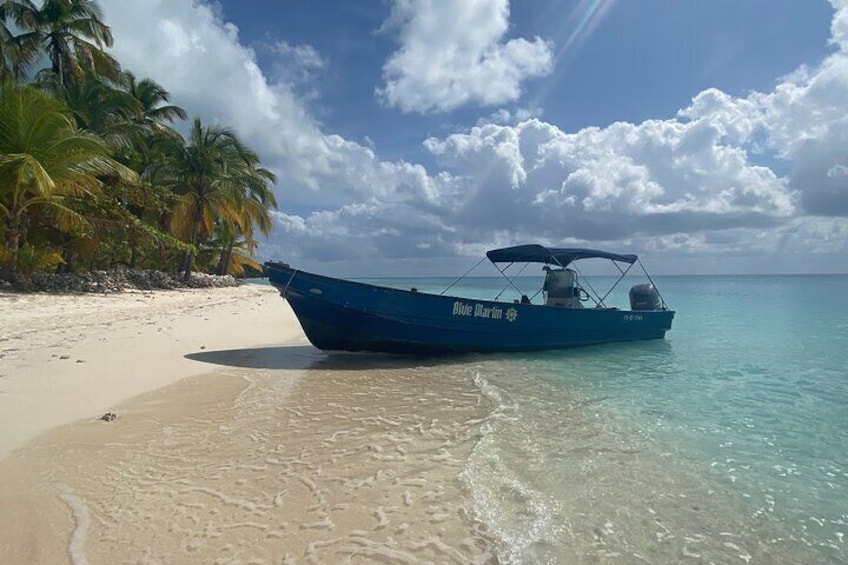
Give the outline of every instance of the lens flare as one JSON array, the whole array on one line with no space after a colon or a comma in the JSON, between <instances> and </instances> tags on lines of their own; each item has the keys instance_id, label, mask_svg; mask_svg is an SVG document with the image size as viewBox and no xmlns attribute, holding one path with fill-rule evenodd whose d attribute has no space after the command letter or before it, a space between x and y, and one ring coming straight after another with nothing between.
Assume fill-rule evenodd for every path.
<instances>
[{"instance_id":1,"label":"lens flare","mask_svg":"<svg viewBox=\"0 0 848 565\"><path fill-rule=\"evenodd\" d=\"M587 40L597 28L615 4L616 0L581 0L569 17L568 28L573 28L568 38L557 51L556 58L558 60Z\"/></svg>"}]
</instances>

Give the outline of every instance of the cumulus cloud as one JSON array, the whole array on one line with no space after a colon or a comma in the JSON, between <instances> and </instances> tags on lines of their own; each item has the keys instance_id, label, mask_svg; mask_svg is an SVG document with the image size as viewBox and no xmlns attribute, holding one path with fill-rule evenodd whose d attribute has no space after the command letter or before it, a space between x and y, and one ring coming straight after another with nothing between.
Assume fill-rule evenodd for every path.
<instances>
[{"instance_id":1,"label":"cumulus cloud","mask_svg":"<svg viewBox=\"0 0 848 565\"><path fill-rule=\"evenodd\" d=\"M743 98L734 98L714 89L700 93L690 106L679 113L681 117L711 123L725 138L725 143L771 155L787 164L791 170L787 179L789 190L798 197L799 212L823 216L848 216L848 185L845 178L835 173L848 165L848 39L841 30L848 27L848 5L841 0L833 4L842 5L833 16L833 41L840 49L814 68L802 67L780 80L772 92L752 94Z\"/></svg>"},{"instance_id":2,"label":"cumulus cloud","mask_svg":"<svg viewBox=\"0 0 848 565\"><path fill-rule=\"evenodd\" d=\"M377 91L379 98L386 104L406 112L445 112L470 103L486 106L497 105L517 100L521 94L521 85L525 80L547 74L552 71L553 57L550 45L538 37L531 40L520 38L504 40L509 24L509 0L447 0L436 2L428 0L394 0L390 17L383 30L398 33L402 45L386 62L383 69L384 86Z\"/></svg>"},{"instance_id":3,"label":"cumulus cloud","mask_svg":"<svg viewBox=\"0 0 848 565\"><path fill-rule=\"evenodd\" d=\"M848 1L844 0L829 0L836 11L836 14L833 19L831 29L831 43L835 44L841 51L848 51L848 10Z\"/></svg>"},{"instance_id":4,"label":"cumulus cloud","mask_svg":"<svg viewBox=\"0 0 848 565\"><path fill-rule=\"evenodd\" d=\"M728 229L753 230L778 226L796 212L787 183L767 168L750 164L743 149L721 145L719 130L703 122L652 121L638 125L619 123L604 129L586 129L571 135L535 118L514 126L490 124L442 139L430 138L424 142L446 172L432 178L417 166L384 165L373 172L389 190L362 203L300 217L281 215L282 227L298 246L318 255L329 246L338 257L405 256L453 255L467 249L468 244L507 245L519 240L539 240L553 243L626 240ZM699 239L683 238L697 250ZM406 183L397 182L400 172L406 173Z\"/></svg>"},{"instance_id":5,"label":"cumulus cloud","mask_svg":"<svg viewBox=\"0 0 848 565\"><path fill-rule=\"evenodd\" d=\"M310 83L315 77L319 73L327 67L327 62L314 47L308 44L292 44L283 40L262 42L259 46L273 57L271 73L277 80L293 87Z\"/></svg>"},{"instance_id":6,"label":"cumulus cloud","mask_svg":"<svg viewBox=\"0 0 848 565\"><path fill-rule=\"evenodd\" d=\"M748 164L744 150L722 145L720 132L706 122L649 121L639 125L617 123L605 129L589 128L571 135L537 119L514 126L489 125L439 140L431 137L425 143L446 167L474 170L475 186L467 195L463 211L456 218L458 222L493 229L504 226L553 238L566 236L592 240L621 238L644 233L666 233L744 225L765 226L792 214L793 207L784 182L769 169Z\"/></svg>"},{"instance_id":7,"label":"cumulus cloud","mask_svg":"<svg viewBox=\"0 0 848 565\"><path fill-rule=\"evenodd\" d=\"M429 237L440 242L454 242L454 249L463 250L480 242L531 240L615 243L649 249L687 249L691 252L783 252L790 250L818 253L844 253L848 207L846 144L848 133L848 54L838 51L813 68L803 68L780 80L772 91L736 98L716 89L704 90L673 118L636 124L616 123L604 128L587 128L572 134L534 117L515 124L484 123L463 132L423 141L451 182L433 182L429 211ZM413 196L403 200L375 200L366 208L358 208L356 217L376 231L383 218L406 216L425 204ZM339 223L347 222L350 210L330 212ZM491 120L504 123L507 116L497 112ZM781 160L788 166L789 174L778 174ZM371 246L368 252L379 253L382 249ZM831 221L816 216L834 216ZM844 16L840 9L834 19Z\"/></svg>"},{"instance_id":8,"label":"cumulus cloud","mask_svg":"<svg viewBox=\"0 0 848 565\"><path fill-rule=\"evenodd\" d=\"M274 81L259 67L255 51L241 43L237 27L225 21L219 8L214 4L190 0L101 0L106 20L113 29L115 40L113 52L125 67L139 76L153 77L171 92L173 102L186 108L190 114L201 116L206 123L223 123L234 128L243 140L259 152L264 164L278 174L282 202L288 206L339 207L394 188L404 190L406 164L381 163L370 148L323 131L286 76ZM276 53L300 60L301 69L319 70L327 63L312 46L275 43ZM390 178L394 169L399 170L397 182Z\"/></svg>"},{"instance_id":9,"label":"cumulus cloud","mask_svg":"<svg viewBox=\"0 0 848 565\"><path fill-rule=\"evenodd\" d=\"M207 120L230 124L279 176L281 209L268 251L276 256L313 261L381 257L443 257L478 252L488 247L529 241L688 253L806 251L844 254L848 240L848 28L848 0L834 0L833 53L818 65L801 68L778 81L772 91L735 97L713 88L697 94L689 105L670 118L568 132L542 120L536 108L514 114L499 110L468 130L422 141L438 166L430 170L418 163L382 160L374 149L323 130L294 92L290 80L270 80L257 63L255 51L240 44L238 30L210 5L192 0L100 0L116 37L115 56L138 75L154 77L174 94L174 101ZM387 63L385 101L401 105L400 92L409 87L405 110L432 111L470 102L499 104L518 95L522 79L547 71L548 46L539 40L504 40L508 14L505 2L460 2L450 23L474 21L480 25L441 29L438 9L413 0L399 0L393 5L392 24L404 40L404 47ZM436 43L436 36L447 40L433 58L445 65L431 68L421 60L420 84L407 83L406 62L415 61L418 46ZM327 62L312 48L287 44L281 49L317 71ZM473 72L457 71L464 64L471 64ZM477 53L463 62L459 53ZM471 29L467 38L458 33L464 27ZM395 60L397 72L387 70Z\"/></svg>"}]
</instances>

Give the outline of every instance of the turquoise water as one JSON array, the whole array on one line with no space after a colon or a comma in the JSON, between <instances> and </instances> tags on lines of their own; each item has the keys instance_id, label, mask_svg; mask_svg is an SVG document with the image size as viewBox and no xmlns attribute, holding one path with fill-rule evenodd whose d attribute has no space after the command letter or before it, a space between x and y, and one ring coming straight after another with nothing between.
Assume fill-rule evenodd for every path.
<instances>
[{"instance_id":1,"label":"turquoise water","mask_svg":"<svg viewBox=\"0 0 848 565\"><path fill-rule=\"evenodd\" d=\"M461 372L493 407L461 476L472 517L496 543L502 562L583 562L848 563L848 307L848 276L731 276L723 277L655 277L664 298L677 314L666 340L530 354L468 357ZM498 279L466 279L449 293L492 298L504 285ZM440 292L451 281L441 279L376 280L390 286ZM628 284L613 294L608 305L625 307ZM541 281L527 279L523 287L533 291Z\"/></svg>"}]
</instances>

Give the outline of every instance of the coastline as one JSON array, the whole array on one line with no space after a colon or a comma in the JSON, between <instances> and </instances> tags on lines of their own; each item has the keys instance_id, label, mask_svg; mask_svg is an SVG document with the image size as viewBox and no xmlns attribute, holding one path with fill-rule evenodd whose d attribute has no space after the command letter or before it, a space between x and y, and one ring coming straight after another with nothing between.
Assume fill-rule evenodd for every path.
<instances>
[{"instance_id":1,"label":"coastline","mask_svg":"<svg viewBox=\"0 0 848 565\"><path fill-rule=\"evenodd\" d=\"M839 562L844 559L844 469L827 455L845 451L839 409L829 398L844 389L844 349L816 358L821 389L806 389L804 399L823 418L809 420L810 408L798 407L796 390L809 384L810 343L838 345L845 335L839 308L789 300L801 314L818 313L817 323L769 336L769 362L750 356L765 344L756 327L737 326L731 348L720 329L739 311L770 312L776 296L808 297L810 284L755 282L687 284L692 291L686 309L699 324L682 325L673 340L583 349L551 354L441 358L322 352L307 344L286 307L272 289L259 287L233 299L226 291L166 293L172 301L138 297L89 297L66 312L76 297L34 297L54 302L17 315L55 342L65 335L70 353L78 342L106 340L106 358L119 347L166 331L183 350L172 354L160 343L164 359L193 367L194 375L103 408L118 412L118 420L103 423L92 409L72 423L51 429L0 460L0 549L4 563L171 563L496 562L649 561L654 563L763 561L772 563ZM233 345L254 330L235 321L283 325L264 336L272 345ZM13 332L1 327L0 367L7 368L12 355L35 357L8 344ZM103 359L119 375L144 372L147 358L129 364ZM47 369L77 362L47 347ZM842 296L832 281L822 279L814 294ZM105 312L116 322L104 328L90 322ZM52 326L64 319L76 341ZM720 356L727 365L718 372L711 361ZM804 458L809 445L824 457ZM18 345L37 341L31 336L17 336ZM128 324L135 332L127 339L119 330ZM295 336L285 344L278 339L290 329ZM262 312L232 316L261 305ZM773 412L792 419L776 424ZM208 337L220 329L218 343Z\"/></svg>"},{"instance_id":2,"label":"coastline","mask_svg":"<svg viewBox=\"0 0 848 565\"><path fill-rule=\"evenodd\" d=\"M0 419L4 456L0 461L0 553L11 563L184 563L233 562L266 563L335 562L341 558L413 563L428 562L486 563L495 561L492 544L469 516L461 474L490 412L489 402L476 391L472 381L479 368L461 361L449 363L388 356L324 355L308 345L291 311L274 288L250 285L232 289L144 293L102 296L0 296L3 308L3 332ZM119 415L110 423L98 419L108 409Z\"/></svg>"},{"instance_id":3,"label":"coastline","mask_svg":"<svg viewBox=\"0 0 848 565\"><path fill-rule=\"evenodd\" d=\"M120 293L59 295L0 293L0 460L47 430L82 419L97 418L127 399L166 386L186 377L213 372L216 366L186 356L209 350L234 349L281 343L304 338L296 318L274 287L242 285L228 288L152 291L128 291Z\"/></svg>"}]
</instances>

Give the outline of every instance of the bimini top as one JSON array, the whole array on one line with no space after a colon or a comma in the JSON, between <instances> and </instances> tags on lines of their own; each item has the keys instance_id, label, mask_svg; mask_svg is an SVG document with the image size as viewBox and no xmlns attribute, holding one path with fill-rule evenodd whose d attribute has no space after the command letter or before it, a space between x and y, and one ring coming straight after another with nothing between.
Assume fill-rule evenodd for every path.
<instances>
[{"instance_id":1,"label":"bimini top","mask_svg":"<svg viewBox=\"0 0 848 565\"><path fill-rule=\"evenodd\" d=\"M637 254L617 254L598 250L579 248L549 248L536 244L531 244L491 250L486 253L489 260L493 263L518 262L527 262L553 264L557 264L564 267L576 260L594 258L600 258L632 264L638 260Z\"/></svg>"}]
</instances>

